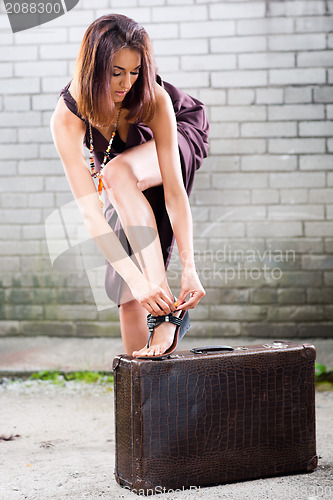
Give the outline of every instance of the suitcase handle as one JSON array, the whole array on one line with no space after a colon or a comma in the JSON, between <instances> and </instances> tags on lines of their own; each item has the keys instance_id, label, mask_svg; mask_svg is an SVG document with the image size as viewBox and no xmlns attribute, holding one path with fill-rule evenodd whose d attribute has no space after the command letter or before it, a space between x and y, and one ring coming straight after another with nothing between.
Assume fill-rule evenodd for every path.
<instances>
[{"instance_id":1,"label":"suitcase handle","mask_svg":"<svg viewBox=\"0 0 333 500\"><path fill-rule=\"evenodd\" d=\"M218 346L210 345L212 346L207 346L194 348L190 349L190 352L192 352L196 354L199 354L207 352L223 351L224 350L229 351L233 351L234 349L234 347L223 345L216 345Z\"/></svg>"}]
</instances>

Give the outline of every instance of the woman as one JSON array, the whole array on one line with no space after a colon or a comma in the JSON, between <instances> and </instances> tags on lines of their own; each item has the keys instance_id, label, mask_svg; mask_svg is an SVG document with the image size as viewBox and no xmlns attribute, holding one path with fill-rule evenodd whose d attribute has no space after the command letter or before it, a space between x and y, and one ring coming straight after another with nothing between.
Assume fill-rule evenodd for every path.
<instances>
[{"instance_id":1,"label":"woman","mask_svg":"<svg viewBox=\"0 0 333 500\"><path fill-rule=\"evenodd\" d=\"M89 26L84 36L76 63L73 78L62 91L51 120L53 138L71 188L83 216L86 228L107 259L106 292L118 304L122 338L127 353L136 357L159 357L174 350L189 324L185 317L189 309L194 308L205 294L195 268L193 248L192 220L188 198L192 188L194 173L207 153L209 127L203 104L162 80L156 73L150 39L142 26L123 15L110 14L100 17ZM175 238L177 243L182 264L181 291L176 302L168 284L165 273ZM90 150L91 173L87 168L83 150L83 142ZM98 177L98 191L104 193L104 214L101 207L93 177ZM150 337L147 344L147 317L150 330Z\"/></svg>"}]
</instances>

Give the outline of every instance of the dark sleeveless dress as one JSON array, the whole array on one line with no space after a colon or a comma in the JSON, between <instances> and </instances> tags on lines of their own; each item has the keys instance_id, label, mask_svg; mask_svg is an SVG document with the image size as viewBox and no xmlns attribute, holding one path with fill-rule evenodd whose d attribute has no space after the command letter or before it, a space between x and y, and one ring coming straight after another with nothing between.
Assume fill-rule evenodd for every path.
<instances>
[{"instance_id":1,"label":"dark sleeveless dress","mask_svg":"<svg viewBox=\"0 0 333 500\"><path fill-rule=\"evenodd\" d=\"M201 165L208 152L208 139L209 125L204 105L200 101L178 89L169 83L165 82L157 75L156 80L168 93L172 101L177 123L178 142L183 180L188 197L192 190L195 172ZM162 250L166 270L167 269L174 243L174 236L165 205L163 186L161 185L143 191L154 212ZM112 159L125 150L148 141L153 137L151 130L141 122L130 125L126 142L122 141L117 131L113 142L110 157ZM121 290L124 281L109 262L106 262L105 289L109 298L119 306ZM106 199L104 210L105 218L116 234L129 255L133 253L121 225L116 211L108 199ZM95 165L97 170L100 168L108 142L98 130L92 127ZM89 132L88 121L82 118L78 112L76 102L68 91L71 81L60 92L68 108L86 123L87 126L83 144L89 149Z\"/></svg>"}]
</instances>

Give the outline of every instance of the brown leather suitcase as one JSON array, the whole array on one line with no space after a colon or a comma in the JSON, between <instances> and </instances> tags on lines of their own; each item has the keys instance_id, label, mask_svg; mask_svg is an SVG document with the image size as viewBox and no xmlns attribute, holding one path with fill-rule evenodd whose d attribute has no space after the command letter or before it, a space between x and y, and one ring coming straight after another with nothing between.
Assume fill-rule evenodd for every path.
<instances>
[{"instance_id":1,"label":"brown leather suitcase","mask_svg":"<svg viewBox=\"0 0 333 500\"><path fill-rule=\"evenodd\" d=\"M161 360L136 359L126 355L117 355L113 361L115 397L115 437L116 441L115 476L118 483L138 494L149 494L279 475L313 471L317 466L315 416L315 346L311 344L297 344L287 340L282 340L260 345L231 346L211 346L192 351L181 351Z\"/></svg>"}]
</instances>

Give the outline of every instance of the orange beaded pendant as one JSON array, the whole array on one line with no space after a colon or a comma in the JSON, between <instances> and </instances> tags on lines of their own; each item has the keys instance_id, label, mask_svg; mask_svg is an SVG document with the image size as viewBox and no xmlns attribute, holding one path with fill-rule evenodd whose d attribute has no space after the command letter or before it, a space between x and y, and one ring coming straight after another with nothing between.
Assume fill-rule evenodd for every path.
<instances>
[{"instance_id":1,"label":"orange beaded pendant","mask_svg":"<svg viewBox=\"0 0 333 500\"><path fill-rule=\"evenodd\" d=\"M99 171L96 169L94 161L94 150L91 125L89 122L90 144L90 149L89 147L90 155L90 164L91 176L94 178L98 178L98 192L102 210L104 205L102 198L103 187L104 188L101 176L103 170L109 158L112 145L116 132L119 122L121 110L123 108L120 108L118 114L116 122L107 148L104 154L104 158Z\"/></svg>"}]
</instances>

